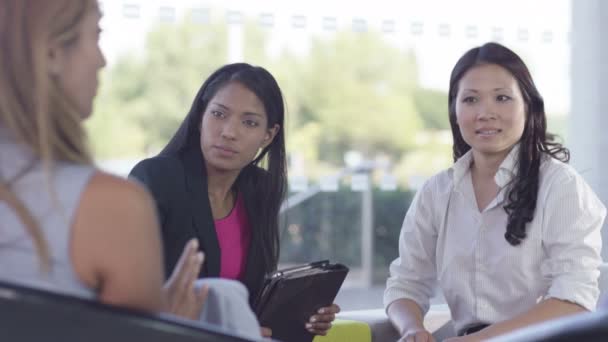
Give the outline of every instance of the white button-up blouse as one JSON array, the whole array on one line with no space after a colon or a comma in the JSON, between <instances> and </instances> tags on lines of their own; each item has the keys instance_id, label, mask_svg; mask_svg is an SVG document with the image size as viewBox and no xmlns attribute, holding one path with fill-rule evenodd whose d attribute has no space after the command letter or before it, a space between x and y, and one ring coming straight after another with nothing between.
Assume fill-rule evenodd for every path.
<instances>
[{"instance_id":1,"label":"white button-up blouse","mask_svg":"<svg viewBox=\"0 0 608 342\"><path fill-rule=\"evenodd\" d=\"M416 195L404 219L399 241L399 257L391 263L384 299L385 309L396 299L407 298L416 302L426 314L430 300L438 283L446 299L457 331L474 324L483 323L490 324L509 319L528 310L542 299L555 298L576 303L589 310L594 310L599 295L598 282L602 243L600 231L607 210L580 175L570 166L547 156L541 163L538 197L533 220L526 227L527 236L519 246L511 246L504 237L508 217L504 209L510 181L515 176L518 153L517 145L504 160L494 178L500 190L496 198L481 213L478 208L473 188L470 170L472 151L465 154L449 169L430 178Z\"/></svg>"}]
</instances>

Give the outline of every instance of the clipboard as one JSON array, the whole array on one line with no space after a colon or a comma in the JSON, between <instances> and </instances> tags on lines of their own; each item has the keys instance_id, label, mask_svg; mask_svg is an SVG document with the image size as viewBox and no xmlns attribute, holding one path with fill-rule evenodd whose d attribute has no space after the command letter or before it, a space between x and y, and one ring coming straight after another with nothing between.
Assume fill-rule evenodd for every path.
<instances>
[{"instance_id":1,"label":"clipboard","mask_svg":"<svg viewBox=\"0 0 608 342\"><path fill-rule=\"evenodd\" d=\"M305 329L305 325L313 314L319 309L332 304L349 270L346 266L339 264L332 264L327 260L322 260L304 265L283 269L275 272L266 277L264 286L254 304L254 309L262 326L271 328L275 339L292 342L311 342L315 336Z\"/></svg>"}]
</instances>

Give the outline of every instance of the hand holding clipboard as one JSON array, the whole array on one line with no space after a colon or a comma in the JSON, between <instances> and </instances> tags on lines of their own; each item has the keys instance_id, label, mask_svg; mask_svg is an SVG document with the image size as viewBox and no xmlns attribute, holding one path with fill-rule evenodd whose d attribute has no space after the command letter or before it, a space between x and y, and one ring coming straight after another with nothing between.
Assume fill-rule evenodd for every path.
<instances>
[{"instance_id":1,"label":"hand holding clipboard","mask_svg":"<svg viewBox=\"0 0 608 342\"><path fill-rule=\"evenodd\" d=\"M348 268L340 264L331 264L326 260L277 271L267 277L263 288L254 305L254 309L262 325L271 328L273 332L273 338L291 342L311 342L314 336L304 328L309 318L321 308L330 305L334 300L348 272Z\"/></svg>"}]
</instances>

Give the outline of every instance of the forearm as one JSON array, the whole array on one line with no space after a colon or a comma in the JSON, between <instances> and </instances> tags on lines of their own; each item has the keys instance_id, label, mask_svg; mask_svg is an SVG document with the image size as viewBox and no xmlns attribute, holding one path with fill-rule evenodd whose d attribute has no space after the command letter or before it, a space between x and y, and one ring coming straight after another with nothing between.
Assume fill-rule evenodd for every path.
<instances>
[{"instance_id":1,"label":"forearm","mask_svg":"<svg viewBox=\"0 0 608 342\"><path fill-rule=\"evenodd\" d=\"M557 299L551 298L543 301L537 304L528 311L524 313L505 321L494 324L473 335L477 338L482 339L486 339L494 337L531 325L545 321L565 316L588 311L577 304Z\"/></svg>"},{"instance_id":2,"label":"forearm","mask_svg":"<svg viewBox=\"0 0 608 342\"><path fill-rule=\"evenodd\" d=\"M415 328L424 329L423 320L424 319L422 311L418 304L414 301L410 299L398 299L389 305L387 312L390 320L401 336L402 336L409 330Z\"/></svg>"}]
</instances>

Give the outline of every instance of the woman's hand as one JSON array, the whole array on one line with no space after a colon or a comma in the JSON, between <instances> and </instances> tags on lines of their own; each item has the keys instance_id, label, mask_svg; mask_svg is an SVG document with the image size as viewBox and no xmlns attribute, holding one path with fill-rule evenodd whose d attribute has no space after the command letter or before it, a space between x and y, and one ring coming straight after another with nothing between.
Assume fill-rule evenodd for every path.
<instances>
[{"instance_id":1,"label":"woman's hand","mask_svg":"<svg viewBox=\"0 0 608 342\"><path fill-rule=\"evenodd\" d=\"M166 311L181 317L198 320L208 293L208 289L205 285L199 289L195 289L195 281L197 280L200 269L204 261L204 253L198 250L198 241L192 238L186 245L178 262L169 279L165 284L163 289L166 300Z\"/></svg>"},{"instance_id":2,"label":"woman's hand","mask_svg":"<svg viewBox=\"0 0 608 342\"><path fill-rule=\"evenodd\" d=\"M267 338L273 337L272 336L272 330L270 328L266 327L260 327L262 337Z\"/></svg>"},{"instance_id":3,"label":"woman's hand","mask_svg":"<svg viewBox=\"0 0 608 342\"><path fill-rule=\"evenodd\" d=\"M471 342L482 341L482 339L480 338L476 338L474 334L470 335L468 335L459 337L455 337L449 338L444 340L444 342Z\"/></svg>"},{"instance_id":4,"label":"woman's hand","mask_svg":"<svg viewBox=\"0 0 608 342\"><path fill-rule=\"evenodd\" d=\"M325 307L318 310L316 314L310 317L309 322L305 326L308 331L313 334L318 335L326 335L328 330L332 327L332 323L335 319L335 314L340 313L340 307L335 304L330 305L332 306Z\"/></svg>"},{"instance_id":5,"label":"woman's hand","mask_svg":"<svg viewBox=\"0 0 608 342\"><path fill-rule=\"evenodd\" d=\"M407 331L406 334L397 342L435 342L434 338L430 332L424 329L420 328L421 329L412 329Z\"/></svg>"}]
</instances>

